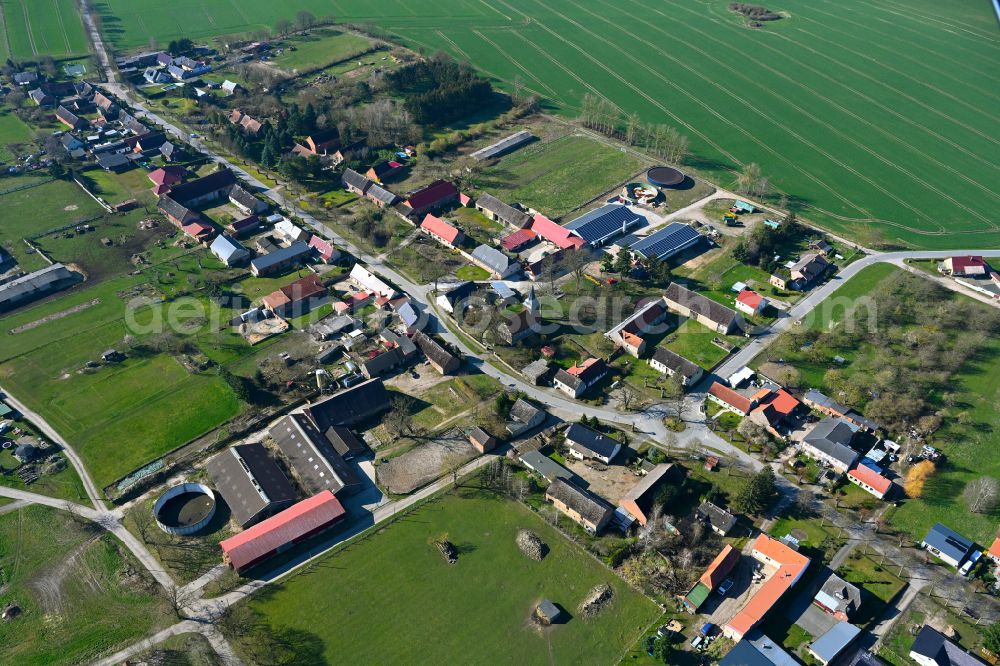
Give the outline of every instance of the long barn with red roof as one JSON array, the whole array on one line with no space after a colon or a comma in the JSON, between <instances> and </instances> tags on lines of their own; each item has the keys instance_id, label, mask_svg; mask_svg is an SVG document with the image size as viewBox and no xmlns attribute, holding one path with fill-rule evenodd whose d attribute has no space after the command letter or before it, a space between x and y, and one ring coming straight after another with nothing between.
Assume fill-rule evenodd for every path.
<instances>
[{"instance_id":1,"label":"long barn with red roof","mask_svg":"<svg viewBox=\"0 0 1000 666\"><path fill-rule=\"evenodd\" d=\"M325 490L309 498L301 501L272 517L234 536L219 542L223 552L223 561L237 572L242 573L279 553L341 521L347 512L330 490Z\"/></svg>"}]
</instances>

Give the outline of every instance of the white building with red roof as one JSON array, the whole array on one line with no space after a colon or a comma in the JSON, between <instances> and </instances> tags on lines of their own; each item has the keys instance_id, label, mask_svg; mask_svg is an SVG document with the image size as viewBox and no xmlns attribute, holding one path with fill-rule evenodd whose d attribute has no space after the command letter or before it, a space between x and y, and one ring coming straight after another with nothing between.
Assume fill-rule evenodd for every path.
<instances>
[{"instance_id":1,"label":"white building with red roof","mask_svg":"<svg viewBox=\"0 0 1000 666\"><path fill-rule=\"evenodd\" d=\"M768 300L758 293L749 289L743 289L736 298L735 306L736 310L752 316L758 315L768 306Z\"/></svg>"},{"instance_id":2,"label":"white building with red roof","mask_svg":"<svg viewBox=\"0 0 1000 666\"><path fill-rule=\"evenodd\" d=\"M427 214L420 226L421 230L442 244L450 248L454 248L461 243L464 237L462 231L450 223L431 214Z\"/></svg>"},{"instance_id":3,"label":"white building with red roof","mask_svg":"<svg viewBox=\"0 0 1000 666\"><path fill-rule=\"evenodd\" d=\"M876 471L865 465L858 465L857 467L848 471L847 476L849 481L862 488L879 499L883 499L888 495L892 488L893 484L891 480Z\"/></svg>"},{"instance_id":4,"label":"white building with red roof","mask_svg":"<svg viewBox=\"0 0 1000 666\"><path fill-rule=\"evenodd\" d=\"M953 276L983 276L989 273L991 269L986 260L981 256L958 256L945 259L941 264L943 271Z\"/></svg>"}]
</instances>

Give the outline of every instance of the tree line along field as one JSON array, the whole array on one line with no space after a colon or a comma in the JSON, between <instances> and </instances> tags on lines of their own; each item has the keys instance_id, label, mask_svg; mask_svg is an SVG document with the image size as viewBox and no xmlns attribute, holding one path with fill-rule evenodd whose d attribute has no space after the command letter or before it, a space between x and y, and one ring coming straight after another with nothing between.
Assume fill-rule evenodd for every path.
<instances>
[{"instance_id":1,"label":"tree line along field","mask_svg":"<svg viewBox=\"0 0 1000 666\"><path fill-rule=\"evenodd\" d=\"M564 114L575 115L584 94L594 94L647 121L671 124L691 139L689 166L728 185L740 164L759 162L775 189L786 192L809 218L866 242L925 247L994 246L1000 239L992 211L1000 202L1000 120L994 110L1000 98L1000 40L989 4L959 1L779 0L765 4L787 16L760 29L748 29L743 18L727 10L727 0L682 1L624 0L624 4L601 0L501 0L492 4L450 0L416 4L403 0L381 2L302 0L290 3L244 2L238 9L182 0L169 5L144 0L98 2L106 31L116 47L136 48L182 35L201 37L265 27L302 9L350 22L374 22L411 47L446 51L507 85L518 76L526 89L558 104Z\"/></svg>"},{"instance_id":2,"label":"tree line along field","mask_svg":"<svg viewBox=\"0 0 1000 666\"><path fill-rule=\"evenodd\" d=\"M0 5L0 15L3 31L0 35L0 56L4 60L10 58L16 60L35 60L40 56L51 56L57 59L67 56L84 55L88 53L88 41L74 0L1 0Z\"/></svg>"}]
</instances>

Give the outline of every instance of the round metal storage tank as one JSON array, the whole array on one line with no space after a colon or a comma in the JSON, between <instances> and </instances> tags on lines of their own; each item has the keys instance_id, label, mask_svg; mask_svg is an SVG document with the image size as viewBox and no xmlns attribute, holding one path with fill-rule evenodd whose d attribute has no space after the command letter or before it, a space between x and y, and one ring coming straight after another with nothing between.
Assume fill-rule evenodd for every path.
<instances>
[{"instance_id":1,"label":"round metal storage tank","mask_svg":"<svg viewBox=\"0 0 1000 666\"><path fill-rule=\"evenodd\" d=\"M659 188L670 188L675 187L683 183L687 176L681 171L673 167L659 166L648 170L646 174L647 181L652 185Z\"/></svg>"},{"instance_id":2,"label":"round metal storage tank","mask_svg":"<svg viewBox=\"0 0 1000 666\"><path fill-rule=\"evenodd\" d=\"M153 508L154 517L160 529L169 534L184 536L193 534L204 528L214 517L217 505L214 493L209 487L199 483L185 483L168 489L156 502Z\"/></svg>"}]
</instances>

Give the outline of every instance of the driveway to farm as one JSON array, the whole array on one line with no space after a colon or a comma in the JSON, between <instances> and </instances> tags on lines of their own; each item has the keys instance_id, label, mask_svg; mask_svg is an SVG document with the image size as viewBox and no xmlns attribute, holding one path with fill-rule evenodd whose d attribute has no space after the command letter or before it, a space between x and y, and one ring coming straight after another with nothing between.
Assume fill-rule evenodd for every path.
<instances>
[{"instance_id":1,"label":"driveway to farm","mask_svg":"<svg viewBox=\"0 0 1000 666\"><path fill-rule=\"evenodd\" d=\"M0 393L8 404L21 413L23 417L39 428L43 434L55 443L59 445L75 469L82 482L89 499L95 508L99 510L107 509L99 491L89 475L81 459L75 451L66 441L45 419L22 403L2 387L0 387Z\"/></svg>"}]
</instances>

